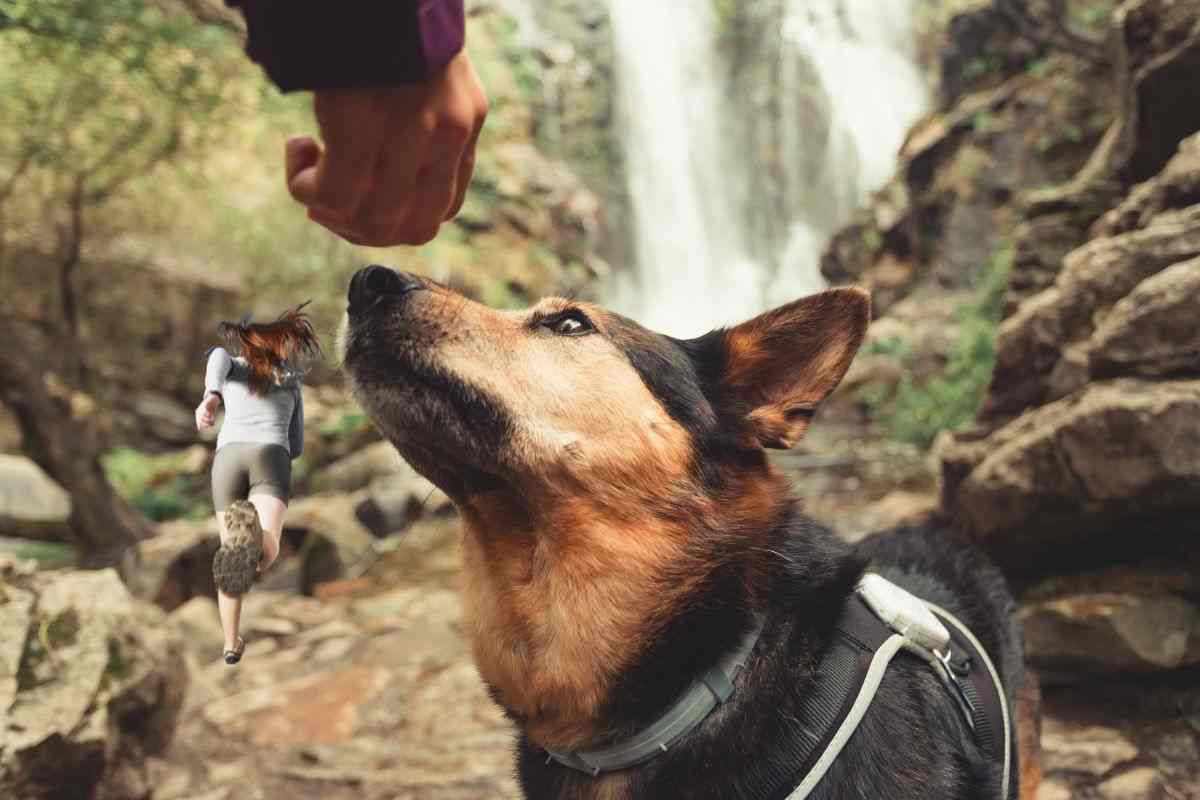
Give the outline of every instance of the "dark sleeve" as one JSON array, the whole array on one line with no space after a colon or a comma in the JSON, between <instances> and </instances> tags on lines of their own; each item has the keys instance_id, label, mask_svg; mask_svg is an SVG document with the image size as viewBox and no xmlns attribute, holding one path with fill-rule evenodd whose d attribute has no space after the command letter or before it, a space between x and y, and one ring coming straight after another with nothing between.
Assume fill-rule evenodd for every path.
<instances>
[{"instance_id":1,"label":"dark sleeve","mask_svg":"<svg viewBox=\"0 0 1200 800\"><path fill-rule=\"evenodd\" d=\"M304 419L303 398L301 389L298 385L295 389L295 404L289 427L289 446L291 458L294 460L302 455L304 442Z\"/></svg>"},{"instance_id":2,"label":"dark sleeve","mask_svg":"<svg viewBox=\"0 0 1200 800\"><path fill-rule=\"evenodd\" d=\"M270 78L284 91L369 87L422 82L438 72L464 47L464 0L346 0L336 3L325 0L226 0L228 5L240 8L248 26L247 54L264 68Z\"/></svg>"}]
</instances>

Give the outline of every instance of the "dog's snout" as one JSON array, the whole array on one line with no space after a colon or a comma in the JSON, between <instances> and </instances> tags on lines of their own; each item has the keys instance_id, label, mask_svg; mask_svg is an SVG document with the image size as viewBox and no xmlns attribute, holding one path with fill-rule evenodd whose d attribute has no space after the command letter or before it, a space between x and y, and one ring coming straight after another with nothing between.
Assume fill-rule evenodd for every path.
<instances>
[{"instance_id":1,"label":"dog's snout","mask_svg":"<svg viewBox=\"0 0 1200 800\"><path fill-rule=\"evenodd\" d=\"M382 296L403 294L421 288L422 284L415 276L378 265L370 265L361 269L352 277L348 293L348 302L352 310L368 304Z\"/></svg>"}]
</instances>

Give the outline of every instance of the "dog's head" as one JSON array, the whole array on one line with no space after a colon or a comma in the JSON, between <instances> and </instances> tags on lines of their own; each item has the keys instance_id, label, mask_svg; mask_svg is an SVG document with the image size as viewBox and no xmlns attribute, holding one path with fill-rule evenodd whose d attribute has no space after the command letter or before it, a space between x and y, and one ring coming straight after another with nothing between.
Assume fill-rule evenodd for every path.
<instances>
[{"instance_id":1,"label":"dog's head","mask_svg":"<svg viewBox=\"0 0 1200 800\"><path fill-rule=\"evenodd\" d=\"M344 364L360 403L404 457L463 507L475 497L501 492L551 505L556 498L591 498L597 505L619 511L638 501L660 502L674 491L711 485L734 470L760 465L763 448L788 448L802 437L816 408L842 378L869 325L869 296L860 289L835 289L796 301L740 325L686 341L661 335L591 303L551 297L524 311L497 311L422 278L375 266L360 271L351 282L347 320L340 344Z\"/></svg>"},{"instance_id":2,"label":"dog's head","mask_svg":"<svg viewBox=\"0 0 1200 800\"><path fill-rule=\"evenodd\" d=\"M685 607L715 612L714 593L726 603L754 603L762 590L764 536L790 509L785 483L769 468L764 448L787 448L803 436L817 404L837 386L861 341L869 320L869 297L859 289L838 289L800 300L730 329L685 341L663 336L593 304L552 297L525 311L496 311L419 277L370 266L353 277L340 351L355 393L373 420L410 463L453 498L464 516L463 601L478 668L498 699L542 747L578 747L606 728L605 716L625 671L649 653ZM681 675L692 660L708 658L717 638L674 653Z\"/></svg>"}]
</instances>

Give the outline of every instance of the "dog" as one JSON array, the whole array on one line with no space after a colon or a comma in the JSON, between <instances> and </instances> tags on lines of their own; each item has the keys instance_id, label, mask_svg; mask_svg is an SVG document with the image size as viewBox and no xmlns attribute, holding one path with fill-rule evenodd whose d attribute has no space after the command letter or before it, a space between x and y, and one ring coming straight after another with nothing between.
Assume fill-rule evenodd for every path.
<instances>
[{"instance_id":1,"label":"dog","mask_svg":"<svg viewBox=\"0 0 1200 800\"><path fill-rule=\"evenodd\" d=\"M803 437L820 402L838 385L863 339L870 320L869 294L857 288L831 289L688 341L661 335L591 303L551 297L524 311L497 311L423 278L371 265L352 278L338 347L352 391L374 423L411 465L443 490L460 510L463 529L462 600L472 652L482 679L519 731L515 765L525 797L577 800L787 798L794 787L762 778L789 774L789 754L836 622L867 568L965 620L994 660L1014 724L1011 743L1024 797L1031 799L1038 780L1036 684L1025 671L1014 603L999 572L982 553L944 523L885 532L852 546L804 515L766 450L791 447ZM958 800L1001 797L1000 772L982 754L948 691L927 664L915 658L896 658L858 728L810 797L824 799ZM637 766L593 776L564 766L549 755L621 740L653 723L699 674L735 646L758 617L762 631L736 680L736 692L662 755Z\"/></svg>"}]
</instances>

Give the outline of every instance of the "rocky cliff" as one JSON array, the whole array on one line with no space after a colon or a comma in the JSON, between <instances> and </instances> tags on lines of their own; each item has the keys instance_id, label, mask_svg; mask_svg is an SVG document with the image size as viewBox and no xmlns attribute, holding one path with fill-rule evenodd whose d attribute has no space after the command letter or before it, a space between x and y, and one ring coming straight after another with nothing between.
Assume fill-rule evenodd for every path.
<instances>
[{"instance_id":1,"label":"rocky cliff","mask_svg":"<svg viewBox=\"0 0 1200 800\"><path fill-rule=\"evenodd\" d=\"M827 277L871 285L885 324L906 302L946 288L978 286L998 250L1006 255L994 369L972 423L936 442L942 509L995 554L1020 591L1029 657L1045 685L1051 714L1046 730L1048 780L1040 797L1189 797L1198 795L1196 736L1184 721L1200 710L1196 669L1200 662L1200 386L1200 305L1200 106L1194 98L1200 60L1200 3L1128 0L1112 10L1097 48L1079 52L1033 40L1000 11L1009 3L982 4L951 23L946 65L958 65L943 82L943 108L910 133L899 174L853 225L835 239L824 260ZM981 87L966 80L962 54L974 45L991 75Z\"/></svg>"}]
</instances>

